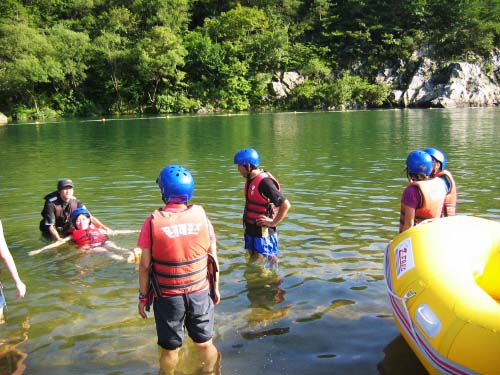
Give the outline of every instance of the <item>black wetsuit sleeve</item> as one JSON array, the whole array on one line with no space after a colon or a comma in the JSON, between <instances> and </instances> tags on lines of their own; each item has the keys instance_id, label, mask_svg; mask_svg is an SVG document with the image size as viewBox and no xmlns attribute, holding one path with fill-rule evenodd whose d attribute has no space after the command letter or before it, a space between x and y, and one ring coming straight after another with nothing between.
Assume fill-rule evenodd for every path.
<instances>
[{"instance_id":1,"label":"black wetsuit sleeve","mask_svg":"<svg viewBox=\"0 0 500 375\"><path fill-rule=\"evenodd\" d=\"M259 191L263 196L267 198L275 205L279 207L287 199L278 189L274 181L270 178L264 178L261 182L259 186Z\"/></svg>"}]
</instances>

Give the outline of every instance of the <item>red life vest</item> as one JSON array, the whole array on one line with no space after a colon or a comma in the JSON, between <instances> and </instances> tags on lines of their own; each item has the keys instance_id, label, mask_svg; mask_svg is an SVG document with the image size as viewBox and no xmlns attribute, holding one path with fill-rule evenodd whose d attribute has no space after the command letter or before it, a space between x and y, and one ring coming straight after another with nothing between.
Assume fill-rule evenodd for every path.
<instances>
[{"instance_id":1,"label":"red life vest","mask_svg":"<svg viewBox=\"0 0 500 375\"><path fill-rule=\"evenodd\" d=\"M441 215L446 194L446 190L445 183L439 178L434 178L430 180L412 182L409 186L415 186L419 189L422 200L422 203L421 207L416 209L415 215L414 226L424 220L432 218L439 218ZM402 230L404 225L405 219L404 207L401 203L400 226L400 233Z\"/></svg>"},{"instance_id":2,"label":"red life vest","mask_svg":"<svg viewBox=\"0 0 500 375\"><path fill-rule=\"evenodd\" d=\"M269 199L261 195L259 191L259 186L263 179L267 178L271 178L279 191L280 189L280 185L276 178L266 171L263 171L252 179L247 181L245 185L244 192L246 198L246 202L243 216L244 222L251 224L255 224L258 218L263 215L273 218L276 215L277 207L271 203Z\"/></svg>"},{"instance_id":3,"label":"red life vest","mask_svg":"<svg viewBox=\"0 0 500 375\"><path fill-rule=\"evenodd\" d=\"M72 239L75 243L77 248L80 248L86 246L92 246L92 247L101 245L108 240L108 237L97 229L91 224L87 230L74 229L70 229L69 232L72 233Z\"/></svg>"},{"instance_id":4,"label":"red life vest","mask_svg":"<svg viewBox=\"0 0 500 375\"><path fill-rule=\"evenodd\" d=\"M451 174L448 170L444 170L440 172L435 176L445 178L448 180L450 186L450 190L446 196L444 203L443 212L442 216L452 216L456 214L457 195L456 186L455 182Z\"/></svg>"},{"instance_id":5,"label":"red life vest","mask_svg":"<svg viewBox=\"0 0 500 375\"><path fill-rule=\"evenodd\" d=\"M185 211L175 212L155 210L152 214L151 226L152 244L152 275L162 295L174 295L194 292L208 288L207 269L207 254L211 244L208 220L202 206L193 205L188 207Z\"/></svg>"}]
</instances>

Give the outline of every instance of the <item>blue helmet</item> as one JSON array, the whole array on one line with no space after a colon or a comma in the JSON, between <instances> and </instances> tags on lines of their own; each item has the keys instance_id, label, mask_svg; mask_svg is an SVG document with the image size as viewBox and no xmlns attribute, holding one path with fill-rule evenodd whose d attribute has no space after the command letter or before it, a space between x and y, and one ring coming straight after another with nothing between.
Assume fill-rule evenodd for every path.
<instances>
[{"instance_id":1,"label":"blue helmet","mask_svg":"<svg viewBox=\"0 0 500 375\"><path fill-rule=\"evenodd\" d=\"M234 164L243 165L250 164L256 167L260 166L260 157L258 153L255 149L251 148L246 148L237 152L234 157Z\"/></svg>"},{"instance_id":2,"label":"blue helmet","mask_svg":"<svg viewBox=\"0 0 500 375\"><path fill-rule=\"evenodd\" d=\"M428 177L431 173L432 169L432 157L428 153L421 150L416 150L411 152L410 153L406 160L407 169L408 173L413 174L424 174Z\"/></svg>"},{"instance_id":3,"label":"blue helmet","mask_svg":"<svg viewBox=\"0 0 500 375\"><path fill-rule=\"evenodd\" d=\"M191 173L186 169L179 165L167 165L160 173L160 175L157 181L159 185L163 198L165 202L184 203L189 201L192 197L194 189L194 180Z\"/></svg>"},{"instance_id":4,"label":"blue helmet","mask_svg":"<svg viewBox=\"0 0 500 375\"><path fill-rule=\"evenodd\" d=\"M435 148L427 148L423 150L428 153L433 158L441 163L441 168L443 171L446 167L446 157L443 152Z\"/></svg>"},{"instance_id":5,"label":"blue helmet","mask_svg":"<svg viewBox=\"0 0 500 375\"><path fill-rule=\"evenodd\" d=\"M82 214L86 215L90 220L91 216L91 215L89 211L85 207L81 207L76 209L71 213L71 220L73 224L74 224L78 216Z\"/></svg>"}]
</instances>

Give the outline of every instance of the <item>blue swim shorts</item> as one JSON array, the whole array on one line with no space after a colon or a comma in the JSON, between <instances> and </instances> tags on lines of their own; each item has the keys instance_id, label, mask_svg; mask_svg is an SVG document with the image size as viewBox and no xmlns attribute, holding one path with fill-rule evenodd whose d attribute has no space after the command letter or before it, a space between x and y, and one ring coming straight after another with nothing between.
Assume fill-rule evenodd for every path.
<instances>
[{"instance_id":1,"label":"blue swim shorts","mask_svg":"<svg viewBox=\"0 0 500 375\"><path fill-rule=\"evenodd\" d=\"M253 237L245 233L245 249L259 253L267 257L269 256L278 255L278 237L276 232L272 235L267 237Z\"/></svg>"}]
</instances>

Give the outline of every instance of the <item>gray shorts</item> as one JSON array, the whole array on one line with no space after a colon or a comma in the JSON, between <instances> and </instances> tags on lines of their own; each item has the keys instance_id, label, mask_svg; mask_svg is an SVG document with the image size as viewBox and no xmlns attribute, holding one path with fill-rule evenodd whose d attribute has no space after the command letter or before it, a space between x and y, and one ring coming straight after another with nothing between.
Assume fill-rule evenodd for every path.
<instances>
[{"instance_id":1,"label":"gray shorts","mask_svg":"<svg viewBox=\"0 0 500 375\"><path fill-rule=\"evenodd\" d=\"M185 329L186 329L190 338L196 343L203 343L210 340L213 334L214 320L214 307L213 302L209 296L209 291L206 289L202 291L189 294L178 295L164 298L155 298L153 305L159 346L168 350L173 350L181 347L183 342Z\"/></svg>"}]
</instances>

